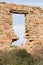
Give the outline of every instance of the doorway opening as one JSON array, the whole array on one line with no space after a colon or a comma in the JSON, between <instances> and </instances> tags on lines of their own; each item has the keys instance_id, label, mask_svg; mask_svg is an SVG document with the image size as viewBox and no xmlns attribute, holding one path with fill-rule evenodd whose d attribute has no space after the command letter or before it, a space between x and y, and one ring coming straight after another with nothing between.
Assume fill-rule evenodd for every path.
<instances>
[{"instance_id":1,"label":"doorway opening","mask_svg":"<svg viewBox=\"0 0 43 65\"><path fill-rule=\"evenodd\" d=\"M13 13L12 16L13 20L12 25L12 27L14 31L19 38L19 40L13 42L12 45L20 46L18 45L22 44L25 45L26 41L25 37L24 39L25 33L25 15L23 14L17 14Z\"/></svg>"}]
</instances>

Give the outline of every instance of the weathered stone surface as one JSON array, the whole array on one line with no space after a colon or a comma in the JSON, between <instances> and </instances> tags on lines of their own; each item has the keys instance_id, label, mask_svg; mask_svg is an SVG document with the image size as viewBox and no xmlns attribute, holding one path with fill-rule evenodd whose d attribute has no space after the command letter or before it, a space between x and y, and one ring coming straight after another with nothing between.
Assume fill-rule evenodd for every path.
<instances>
[{"instance_id":1,"label":"weathered stone surface","mask_svg":"<svg viewBox=\"0 0 43 65\"><path fill-rule=\"evenodd\" d=\"M22 5L10 4L2 2L0 2L0 47L3 46L5 47L8 46L10 47L10 45L12 42L13 41L17 40L18 39L14 32L13 33L12 26L12 13L23 14L25 15L25 38L27 39L26 44L26 50L31 53L33 54L34 51L36 51L35 54L36 54L37 50L39 54L39 50L43 49L43 10L41 8L37 7L33 7ZM43 53L43 50L42 51ZM38 54L37 53L37 55L38 55Z\"/></svg>"},{"instance_id":2,"label":"weathered stone surface","mask_svg":"<svg viewBox=\"0 0 43 65\"><path fill-rule=\"evenodd\" d=\"M2 48L6 47L6 48L10 47L10 46L12 42L13 39L14 41L18 39L18 38L15 34L12 29L12 14L10 12L10 5L5 3L1 3L0 1L0 47L4 47ZM8 5L9 5L9 6L8 7Z\"/></svg>"}]
</instances>

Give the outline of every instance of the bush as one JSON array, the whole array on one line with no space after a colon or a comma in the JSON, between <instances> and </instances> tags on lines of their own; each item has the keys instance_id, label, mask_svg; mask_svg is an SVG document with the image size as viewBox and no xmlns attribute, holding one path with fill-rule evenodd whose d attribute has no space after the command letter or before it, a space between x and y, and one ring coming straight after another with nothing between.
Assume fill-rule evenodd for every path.
<instances>
[{"instance_id":1,"label":"bush","mask_svg":"<svg viewBox=\"0 0 43 65\"><path fill-rule=\"evenodd\" d=\"M0 65L34 65L34 59L30 53L29 55L26 51L26 50L23 49L23 50L18 49L20 50L15 49L17 50L12 50L8 52L3 51L5 52L1 51L0 52Z\"/></svg>"},{"instance_id":2,"label":"bush","mask_svg":"<svg viewBox=\"0 0 43 65\"><path fill-rule=\"evenodd\" d=\"M18 65L33 65L34 63L34 59L31 54L28 54L26 50L22 49L24 50L18 50L16 53Z\"/></svg>"}]
</instances>

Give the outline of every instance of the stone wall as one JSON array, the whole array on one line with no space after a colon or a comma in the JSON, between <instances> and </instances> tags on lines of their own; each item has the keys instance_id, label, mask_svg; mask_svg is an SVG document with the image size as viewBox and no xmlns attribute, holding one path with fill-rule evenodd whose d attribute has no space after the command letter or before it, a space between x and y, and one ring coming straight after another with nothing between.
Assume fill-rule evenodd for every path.
<instances>
[{"instance_id":1,"label":"stone wall","mask_svg":"<svg viewBox=\"0 0 43 65\"><path fill-rule=\"evenodd\" d=\"M9 46L9 48L13 40L14 41L18 39L18 38L15 34L12 29L12 13L23 14L25 15L25 37L27 41L26 42L26 49L28 52L33 54L35 49L36 52L35 53L38 51L42 49L43 49L43 10L41 8L37 7L32 7L24 5L10 4L2 2L2 4L0 1L0 44L1 48L3 45L4 47ZM42 52L43 52L43 51L42 50ZM38 53L39 53L40 52L38 52Z\"/></svg>"},{"instance_id":2,"label":"stone wall","mask_svg":"<svg viewBox=\"0 0 43 65\"><path fill-rule=\"evenodd\" d=\"M8 4L4 3L1 3L0 1L0 48L5 48L6 46L6 48L10 47L11 44L13 40L14 40L14 41L18 39L18 38L15 34L12 29L12 13L10 13L10 6Z\"/></svg>"}]
</instances>

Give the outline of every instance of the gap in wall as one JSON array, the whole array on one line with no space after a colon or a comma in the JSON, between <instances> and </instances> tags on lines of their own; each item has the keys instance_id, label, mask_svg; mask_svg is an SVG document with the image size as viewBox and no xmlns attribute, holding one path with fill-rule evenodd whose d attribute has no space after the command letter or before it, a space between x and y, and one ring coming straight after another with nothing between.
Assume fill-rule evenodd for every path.
<instances>
[{"instance_id":1,"label":"gap in wall","mask_svg":"<svg viewBox=\"0 0 43 65\"><path fill-rule=\"evenodd\" d=\"M22 43L24 46L26 42L26 39L24 38L25 34L25 15L23 14L17 14L13 13L12 16L13 20L12 27L15 33L19 38L19 40L13 42L12 45L14 45L18 46Z\"/></svg>"}]
</instances>

